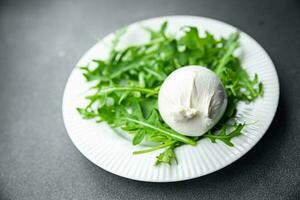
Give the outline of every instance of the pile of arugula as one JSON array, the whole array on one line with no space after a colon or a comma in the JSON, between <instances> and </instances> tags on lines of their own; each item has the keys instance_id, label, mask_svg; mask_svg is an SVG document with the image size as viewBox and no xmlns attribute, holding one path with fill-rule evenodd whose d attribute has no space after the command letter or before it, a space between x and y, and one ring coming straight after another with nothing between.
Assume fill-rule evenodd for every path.
<instances>
[{"instance_id":1,"label":"pile of arugula","mask_svg":"<svg viewBox=\"0 0 300 200\"><path fill-rule=\"evenodd\" d=\"M111 50L109 58L104 60L92 60L97 66L92 69L89 65L81 67L83 74L88 82L94 81L96 83L94 87L95 93L85 98L89 100L89 104L84 108L77 108L78 112L86 119L96 118L100 122L105 122L114 128L119 128L133 135L132 144L137 145L144 141L154 142L158 145L147 149L133 152L133 154L138 154L150 152L160 149L165 150L157 156L156 165L163 163L171 164L173 161L177 161L174 149L184 144L195 145L197 141L203 138L209 138L214 144L217 139L222 141L229 146L233 146L231 139L241 134L241 130L244 128L245 124L233 124L228 122L235 114L237 104L240 100L250 102L263 95L263 85L259 82L257 74L254 79L250 79L247 73L242 67L238 58L232 54L239 46L239 33L233 33L227 38L217 39L207 31L203 37L199 36L197 27L182 27L184 34L179 38L173 37L166 34L167 22L161 25L160 29L156 31L146 28L145 29L150 35L150 40L146 43L139 45L133 45L123 49L119 50L116 47L124 31L117 32L112 42L113 46ZM157 104L157 98L160 87L167 76L176 69L188 65L198 65L205 66L216 73L224 85L228 96L228 105L224 115L220 121L214 128L204 135L200 137L188 137L174 131L163 121L159 114Z\"/></svg>"}]
</instances>

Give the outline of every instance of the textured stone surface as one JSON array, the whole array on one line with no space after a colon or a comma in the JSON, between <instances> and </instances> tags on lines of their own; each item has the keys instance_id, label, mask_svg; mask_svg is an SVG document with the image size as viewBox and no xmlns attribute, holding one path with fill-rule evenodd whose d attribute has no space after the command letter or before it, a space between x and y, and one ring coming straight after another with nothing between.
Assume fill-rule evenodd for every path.
<instances>
[{"instance_id":1,"label":"textured stone surface","mask_svg":"<svg viewBox=\"0 0 300 200\"><path fill-rule=\"evenodd\" d=\"M141 0L119 1L114 0L106 1L37 1L0 1L0 180L0 199L103 199L107 200L114 199L300 199L300 191L300 63L299 55L300 49L300 2L296 0L279 1L262 1L258 0L244 1L233 0L221 1L214 0L188 1L179 0L173 1ZM118 177L103 170L92 164L77 151L68 137L62 121L61 106L64 86L73 67L83 53L95 43L96 38L101 37L120 27L139 20L157 16L179 14L207 16L233 24L254 37L268 52L276 65L280 80L281 93L279 107L274 121L264 137L249 153L233 164L213 174L185 182L159 184L138 182Z\"/></svg>"}]
</instances>

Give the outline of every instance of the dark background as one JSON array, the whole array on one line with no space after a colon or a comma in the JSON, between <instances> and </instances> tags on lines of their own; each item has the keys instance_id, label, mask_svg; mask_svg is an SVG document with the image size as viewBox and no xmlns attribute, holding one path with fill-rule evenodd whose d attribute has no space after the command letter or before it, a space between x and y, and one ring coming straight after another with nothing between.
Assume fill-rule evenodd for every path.
<instances>
[{"instance_id":1,"label":"dark background","mask_svg":"<svg viewBox=\"0 0 300 200\"><path fill-rule=\"evenodd\" d=\"M119 0L99 1L52 1L1 1L0 6L0 199L124 199L300 199L300 65L300 2L296 0L279 1L243 0L159 1L143 1L139 0L123 1ZM215 173L196 179L182 182L161 184L132 181L109 173L94 165L76 150L67 135L62 119L61 105L64 86L73 67L86 50L96 42L96 38L101 37L123 26L142 19L159 16L180 14L205 16L221 20L231 24L250 34L265 48L275 63L280 81L281 92L279 105L275 119L264 137L249 153L233 164Z\"/></svg>"}]
</instances>

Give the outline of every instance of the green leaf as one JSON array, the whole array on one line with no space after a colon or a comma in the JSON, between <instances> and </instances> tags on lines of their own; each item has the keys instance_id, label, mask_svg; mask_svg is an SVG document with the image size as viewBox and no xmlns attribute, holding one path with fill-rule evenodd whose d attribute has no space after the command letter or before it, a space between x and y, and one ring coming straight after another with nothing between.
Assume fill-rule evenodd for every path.
<instances>
[{"instance_id":1,"label":"green leaf","mask_svg":"<svg viewBox=\"0 0 300 200\"><path fill-rule=\"evenodd\" d=\"M131 118L123 118L123 120L127 121L140 125L142 129L143 128L150 129L150 130L155 131L160 134L162 134L168 137L170 137L175 140L178 141L182 142L187 144L194 145L196 144L195 140L194 140L190 138L180 134L171 129L168 129L164 127L158 127L154 125L147 122L138 120Z\"/></svg>"},{"instance_id":2,"label":"green leaf","mask_svg":"<svg viewBox=\"0 0 300 200\"><path fill-rule=\"evenodd\" d=\"M227 131L228 125L225 124L220 130L215 133L217 134L213 134L210 132L204 135L204 137L208 138L212 141L211 142L215 143L217 139L222 141L223 142L227 145L230 146L234 146L232 142L231 143L231 139L238 136L242 134L241 132L245 125L246 124L235 124L234 126L234 130L227 134Z\"/></svg>"},{"instance_id":3,"label":"green leaf","mask_svg":"<svg viewBox=\"0 0 300 200\"><path fill-rule=\"evenodd\" d=\"M174 160L177 164L177 160L176 155L174 151L174 147L172 146L168 148L163 152L157 156L157 159L155 165L158 165L163 163L171 165Z\"/></svg>"},{"instance_id":4,"label":"green leaf","mask_svg":"<svg viewBox=\"0 0 300 200\"><path fill-rule=\"evenodd\" d=\"M94 118L98 116L95 112L91 111L89 111L86 109L81 108L77 108L77 111L81 114L84 119L90 119Z\"/></svg>"},{"instance_id":5,"label":"green leaf","mask_svg":"<svg viewBox=\"0 0 300 200\"><path fill-rule=\"evenodd\" d=\"M160 31L156 31L151 29L147 27L144 27L145 30L148 31L149 35L150 33L151 39L152 40L154 40L162 38L167 39L166 34L165 34L168 24L168 22L166 21L164 22L163 22L159 30Z\"/></svg>"},{"instance_id":6,"label":"green leaf","mask_svg":"<svg viewBox=\"0 0 300 200\"><path fill-rule=\"evenodd\" d=\"M132 141L133 145L137 145L141 143L142 142L144 138L146 133L144 132L146 131L141 130L137 132L134 136Z\"/></svg>"}]
</instances>

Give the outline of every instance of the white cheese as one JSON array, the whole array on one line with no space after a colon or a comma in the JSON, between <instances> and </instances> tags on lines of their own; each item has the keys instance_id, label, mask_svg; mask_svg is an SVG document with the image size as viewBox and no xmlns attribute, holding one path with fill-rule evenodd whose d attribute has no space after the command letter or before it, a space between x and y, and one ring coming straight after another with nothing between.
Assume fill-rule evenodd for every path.
<instances>
[{"instance_id":1,"label":"white cheese","mask_svg":"<svg viewBox=\"0 0 300 200\"><path fill-rule=\"evenodd\" d=\"M190 136L201 136L214 126L220 119L224 113L227 105L227 95L221 82L214 72L204 67L198 66L187 66L176 70L169 75L163 83L160 89L158 99L158 105L160 114L165 122L174 130L182 134Z\"/></svg>"}]
</instances>

